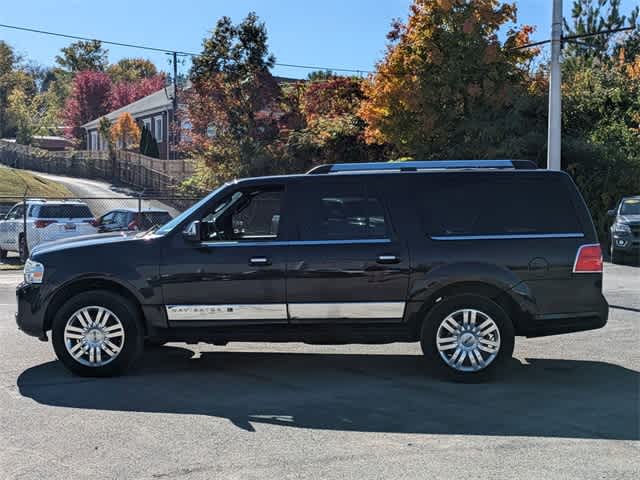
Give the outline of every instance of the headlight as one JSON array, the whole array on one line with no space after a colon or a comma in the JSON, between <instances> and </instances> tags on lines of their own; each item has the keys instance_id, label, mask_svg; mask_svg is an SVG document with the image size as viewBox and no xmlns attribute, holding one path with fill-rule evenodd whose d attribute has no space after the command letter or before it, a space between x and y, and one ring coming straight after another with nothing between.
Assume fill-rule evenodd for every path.
<instances>
[{"instance_id":1,"label":"headlight","mask_svg":"<svg viewBox=\"0 0 640 480\"><path fill-rule=\"evenodd\" d=\"M24 269L24 281L29 284L39 284L43 282L44 272L44 265L38 262L33 261L30 259L28 259L25 264Z\"/></svg>"},{"instance_id":2,"label":"headlight","mask_svg":"<svg viewBox=\"0 0 640 480\"><path fill-rule=\"evenodd\" d=\"M615 223L613 229L615 233L630 234L631 232L629 225L622 223Z\"/></svg>"}]
</instances>

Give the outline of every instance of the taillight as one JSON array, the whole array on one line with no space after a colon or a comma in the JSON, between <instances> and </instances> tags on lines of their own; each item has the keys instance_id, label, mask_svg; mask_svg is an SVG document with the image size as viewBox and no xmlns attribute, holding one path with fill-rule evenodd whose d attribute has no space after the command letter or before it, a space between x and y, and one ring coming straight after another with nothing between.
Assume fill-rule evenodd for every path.
<instances>
[{"instance_id":1,"label":"taillight","mask_svg":"<svg viewBox=\"0 0 640 480\"><path fill-rule=\"evenodd\" d=\"M602 273L603 269L603 259L601 247L599 244L591 244L587 245L582 245L578 250L574 264L573 273Z\"/></svg>"},{"instance_id":2,"label":"taillight","mask_svg":"<svg viewBox=\"0 0 640 480\"><path fill-rule=\"evenodd\" d=\"M36 220L34 223L35 228L44 228L52 224L57 223L57 221L55 220Z\"/></svg>"}]
</instances>

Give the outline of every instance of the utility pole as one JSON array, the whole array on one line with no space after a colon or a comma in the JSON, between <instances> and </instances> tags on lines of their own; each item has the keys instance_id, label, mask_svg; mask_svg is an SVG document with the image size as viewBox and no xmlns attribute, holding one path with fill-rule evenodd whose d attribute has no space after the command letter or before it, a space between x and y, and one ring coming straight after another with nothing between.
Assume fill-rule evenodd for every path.
<instances>
[{"instance_id":1,"label":"utility pole","mask_svg":"<svg viewBox=\"0 0 640 480\"><path fill-rule=\"evenodd\" d=\"M175 151L177 136L176 115L178 103L177 94L178 96L177 81L177 51L172 51L173 59L173 88L172 115L170 127L171 131L168 137L172 140L170 143L170 158L175 160L176 156L176 149Z\"/></svg>"},{"instance_id":2,"label":"utility pole","mask_svg":"<svg viewBox=\"0 0 640 480\"><path fill-rule=\"evenodd\" d=\"M553 0L551 50L550 71L549 94L548 135L547 169L551 170L561 171L561 74L560 59L562 44L562 0Z\"/></svg>"}]
</instances>

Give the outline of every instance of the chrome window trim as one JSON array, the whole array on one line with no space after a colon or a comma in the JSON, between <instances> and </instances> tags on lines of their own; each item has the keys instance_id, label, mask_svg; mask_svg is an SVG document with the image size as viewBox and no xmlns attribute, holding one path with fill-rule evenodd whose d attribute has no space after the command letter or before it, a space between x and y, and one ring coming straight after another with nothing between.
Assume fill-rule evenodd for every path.
<instances>
[{"instance_id":1,"label":"chrome window trim","mask_svg":"<svg viewBox=\"0 0 640 480\"><path fill-rule=\"evenodd\" d=\"M384 239L363 239L341 240L319 240L315 241L311 240L293 241L252 241L248 242L238 241L206 242L201 243L202 246L213 247L244 247L267 246L302 246L325 245L337 245L360 244L387 244L391 243L391 239L386 238Z\"/></svg>"},{"instance_id":2,"label":"chrome window trim","mask_svg":"<svg viewBox=\"0 0 640 480\"><path fill-rule=\"evenodd\" d=\"M330 302L308 303L246 304L185 305L166 305L167 320L172 321L232 321L255 320L286 320L341 319L394 319L401 320L404 316L406 302Z\"/></svg>"},{"instance_id":3,"label":"chrome window trim","mask_svg":"<svg viewBox=\"0 0 640 480\"><path fill-rule=\"evenodd\" d=\"M574 233L564 233L542 234L515 234L493 235L461 235L439 236L431 236L430 239L438 241L447 241L470 240L496 240L519 239L546 239L569 238L583 238L585 234L576 232Z\"/></svg>"},{"instance_id":4,"label":"chrome window trim","mask_svg":"<svg viewBox=\"0 0 640 480\"><path fill-rule=\"evenodd\" d=\"M234 305L228 304L204 305L166 305L167 320L172 321L228 321L251 320L288 320L286 303L278 303L276 304L238 304Z\"/></svg>"},{"instance_id":5,"label":"chrome window trim","mask_svg":"<svg viewBox=\"0 0 640 480\"><path fill-rule=\"evenodd\" d=\"M376 319L403 319L406 302L323 302L321 303L288 303L289 316L292 320L309 319Z\"/></svg>"}]
</instances>

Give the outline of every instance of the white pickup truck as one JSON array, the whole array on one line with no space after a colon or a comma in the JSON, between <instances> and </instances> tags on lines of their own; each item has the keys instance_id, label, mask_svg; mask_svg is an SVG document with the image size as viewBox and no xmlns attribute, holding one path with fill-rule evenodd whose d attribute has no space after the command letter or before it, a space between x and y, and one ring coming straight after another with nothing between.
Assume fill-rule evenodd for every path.
<instances>
[{"instance_id":1,"label":"white pickup truck","mask_svg":"<svg viewBox=\"0 0 640 480\"><path fill-rule=\"evenodd\" d=\"M0 222L0 258L5 258L8 252L18 252L23 262L27 259L30 251L36 246L46 242L77 236L97 233L94 217L86 203L78 201L65 201L29 200L25 203L17 203ZM24 234L25 220L24 215L26 206L27 211L26 220L26 235Z\"/></svg>"}]
</instances>

